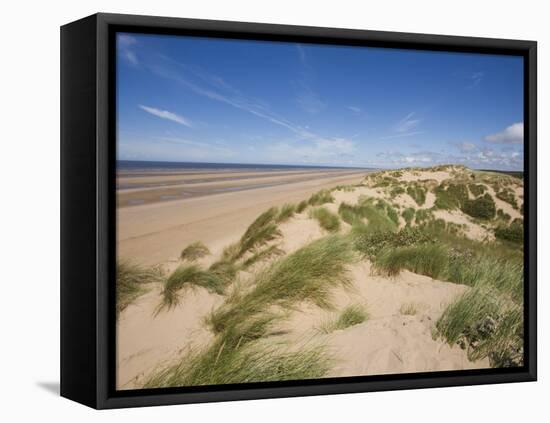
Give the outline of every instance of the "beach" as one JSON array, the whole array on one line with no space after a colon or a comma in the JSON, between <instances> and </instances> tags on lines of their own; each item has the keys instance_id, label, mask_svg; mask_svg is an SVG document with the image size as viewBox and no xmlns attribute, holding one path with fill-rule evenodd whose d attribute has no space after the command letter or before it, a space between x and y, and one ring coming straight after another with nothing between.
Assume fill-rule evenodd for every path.
<instances>
[{"instance_id":1,"label":"beach","mask_svg":"<svg viewBox=\"0 0 550 423\"><path fill-rule=\"evenodd\" d=\"M319 190L336 186L359 183L369 171L364 169L306 168L229 169L199 169L181 170L153 168L119 172L117 176L117 245L119 257L126 258L150 265L176 259L184 246L198 240L206 243L213 252L217 252L226 245L239 238L248 225L262 212L271 207L301 201Z\"/></svg>"}]
</instances>

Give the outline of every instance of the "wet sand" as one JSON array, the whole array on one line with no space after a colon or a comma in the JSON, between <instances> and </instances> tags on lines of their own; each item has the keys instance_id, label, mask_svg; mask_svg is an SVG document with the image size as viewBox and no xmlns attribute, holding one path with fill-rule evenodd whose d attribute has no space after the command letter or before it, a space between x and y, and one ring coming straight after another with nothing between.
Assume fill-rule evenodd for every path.
<instances>
[{"instance_id":1,"label":"wet sand","mask_svg":"<svg viewBox=\"0 0 550 423\"><path fill-rule=\"evenodd\" d=\"M211 171L199 172L157 172L119 175L118 183L125 186L132 185L136 188L118 189L117 194L118 240L117 244L119 257L129 258L142 264L156 264L176 259L183 248L190 243L199 240L205 243L213 253L239 238L250 223L267 208L303 200L321 189L334 187L338 185L359 183L369 171L354 169L319 169L301 170L240 171L234 172ZM146 184L161 184L154 187ZM141 204L136 204L136 200L140 200Z\"/></svg>"}]
</instances>

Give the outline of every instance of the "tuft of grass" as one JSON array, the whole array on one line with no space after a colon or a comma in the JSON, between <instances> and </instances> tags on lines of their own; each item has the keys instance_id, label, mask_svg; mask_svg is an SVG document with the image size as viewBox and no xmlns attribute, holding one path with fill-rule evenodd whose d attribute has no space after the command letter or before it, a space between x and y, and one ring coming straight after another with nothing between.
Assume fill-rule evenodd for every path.
<instances>
[{"instance_id":1,"label":"tuft of grass","mask_svg":"<svg viewBox=\"0 0 550 423\"><path fill-rule=\"evenodd\" d=\"M414 219L415 215L416 212L414 208L406 208L402 213L403 218L404 218L407 225L411 225Z\"/></svg>"},{"instance_id":2,"label":"tuft of grass","mask_svg":"<svg viewBox=\"0 0 550 423\"><path fill-rule=\"evenodd\" d=\"M416 315L418 312L417 305L414 303L404 303L400 308L400 313L403 315Z\"/></svg>"},{"instance_id":3,"label":"tuft of grass","mask_svg":"<svg viewBox=\"0 0 550 423\"><path fill-rule=\"evenodd\" d=\"M398 186L393 187L390 192L390 196L391 198L395 198L397 196L405 193L406 192L404 188L403 187L398 185Z\"/></svg>"},{"instance_id":4,"label":"tuft of grass","mask_svg":"<svg viewBox=\"0 0 550 423\"><path fill-rule=\"evenodd\" d=\"M340 227L340 219L337 215L322 207L318 207L310 211L310 217L316 219L319 223L321 227L329 232L335 232L339 231Z\"/></svg>"},{"instance_id":5,"label":"tuft of grass","mask_svg":"<svg viewBox=\"0 0 550 423\"><path fill-rule=\"evenodd\" d=\"M489 220L494 218L496 214L496 206L494 201L490 194L486 193L486 194L474 200L470 200L468 199L463 202L462 211L472 217L476 218L485 219Z\"/></svg>"},{"instance_id":6,"label":"tuft of grass","mask_svg":"<svg viewBox=\"0 0 550 423\"><path fill-rule=\"evenodd\" d=\"M330 333L336 330L342 330L352 326L360 324L366 321L369 317L368 313L364 306L357 304L346 307L338 317L336 320L328 321L324 322L321 326L320 331L326 334Z\"/></svg>"},{"instance_id":7,"label":"tuft of grass","mask_svg":"<svg viewBox=\"0 0 550 423\"><path fill-rule=\"evenodd\" d=\"M147 286L153 282L160 282L162 279L162 273L159 268L153 267L147 267L136 264L126 260L119 260L116 265L116 307L117 317L128 306L140 296L147 292Z\"/></svg>"},{"instance_id":8,"label":"tuft of grass","mask_svg":"<svg viewBox=\"0 0 550 423\"><path fill-rule=\"evenodd\" d=\"M232 258L235 259L241 258L246 252L251 251L275 239L281 235L276 223L276 220L279 215L279 211L276 207L272 207L258 217L248 228L239 241L239 246Z\"/></svg>"},{"instance_id":9,"label":"tuft of grass","mask_svg":"<svg viewBox=\"0 0 550 423\"><path fill-rule=\"evenodd\" d=\"M354 241L354 248L364 256L372 259L382 250L386 248L396 248L424 244L434 243L434 238L420 228L416 227L415 228L407 227L397 232L379 232L355 234Z\"/></svg>"},{"instance_id":10,"label":"tuft of grass","mask_svg":"<svg viewBox=\"0 0 550 423\"><path fill-rule=\"evenodd\" d=\"M496 193L496 197L501 200L506 202L511 205L514 209L518 210L518 206L516 198L514 193L511 189L507 188L503 189L503 190Z\"/></svg>"},{"instance_id":11,"label":"tuft of grass","mask_svg":"<svg viewBox=\"0 0 550 423\"><path fill-rule=\"evenodd\" d=\"M296 213L302 213L308 206L308 201L306 200L302 200L296 207Z\"/></svg>"},{"instance_id":12,"label":"tuft of grass","mask_svg":"<svg viewBox=\"0 0 550 423\"><path fill-rule=\"evenodd\" d=\"M506 226L500 226L495 229L495 236L500 239L516 243L523 243L524 239L524 229L523 222L517 219L515 219L510 225Z\"/></svg>"},{"instance_id":13,"label":"tuft of grass","mask_svg":"<svg viewBox=\"0 0 550 423\"><path fill-rule=\"evenodd\" d=\"M395 222L388 216L388 209L395 211L391 206L386 207L385 203L379 202L375 206L370 200L366 200L355 206L343 203L339 206L339 213L343 220L352 225L352 233L357 234L365 234L377 232L392 232L396 230L397 226ZM365 223L364 219L368 221Z\"/></svg>"},{"instance_id":14,"label":"tuft of grass","mask_svg":"<svg viewBox=\"0 0 550 423\"><path fill-rule=\"evenodd\" d=\"M157 310L157 313L166 308L169 309L177 305L179 301L180 291L187 287L191 288L200 287L204 288L211 292L222 295L226 284L223 278L213 271L207 271L201 268L197 265L193 264L191 265L181 265L166 279L162 293L162 300Z\"/></svg>"},{"instance_id":15,"label":"tuft of grass","mask_svg":"<svg viewBox=\"0 0 550 423\"><path fill-rule=\"evenodd\" d=\"M310 205L321 205L326 203L330 203L334 202L334 198L329 190L322 190L316 193L315 193L309 198L308 203Z\"/></svg>"},{"instance_id":16,"label":"tuft of grass","mask_svg":"<svg viewBox=\"0 0 550 423\"><path fill-rule=\"evenodd\" d=\"M260 261L266 260L273 257L283 255L284 251L277 246L275 244L257 252L245 260L242 264L242 268L245 269Z\"/></svg>"},{"instance_id":17,"label":"tuft of grass","mask_svg":"<svg viewBox=\"0 0 550 423\"><path fill-rule=\"evenodd\" d=\"M221 259L212 264L209 268L209 272L218 277L223 281L224 285L227 285L232 282L235 278L239 268L234 262Z\"/></svg>"},{"instance_id":18,"label":"tuft of grass","mask_svg":"<svg viewBox=\"0 0 550 423\"><path fill-rule=\"evenodd\" d=\"M293 216L296 211L296 206L292 204L287 203L282 206L280 211L276 219L277 223L281 223L289 219Z\"/></svg>"},{"instance_id":19,"label":"tuft of grass","mask_svg":"<svg viewBox=\"0 0 550 423\"><path fill-rule=\"evenodd\" d=\"M374 259L374 268L380 273L389 276L395 276L405 269L409 270L415 273L426 275L436 279L445 275L448 261L446 250L442 246L435 244L423 244L414 246L394 248L387 248L381 251Z\"/></svg>"},{"instance_id":20,"label":"tuft of grass","mask_svg":"<svg viewBox=\"0 0 550 423\"><path fill-rule=\"evenodd\" d=\"M442 184L435 188L435 192L436 198L435 203L435 207L441 209L451 210L461 208L465 201L468 200L468 193L466 185L460 183L456 184L452 183L450 184Z\"/></svg>"},{"instance_id":21,"label":"tuft of grass","mask_svg":"<svg viewBox=\"0 0 550 423\"><path fill-rule=\"evenodd\" d=\"M308 346L295 350L287 350L281 347L267 345L260 340L241 344L230 343L222 337L204 350L188 352L173 365L158 369L148 378L143 387L150 388L213 385L308 379L316 379L325 375L331 367L331 359L326 352L323 346Z\"/></svg>"},{"instance_id":22,"label":"tuft of grass","mask_svg":"<svg viewBox=\"0 0 550 423\"><path fill-rule=\"evenodd\" d=\"M486 190L487 189L485 185L477 184L475 184L471 183L473 184L468 184L468 187L470 191L474 196L474 197L478 197L484 194Z\"/></svg>"},{"instance_id":23,"label":"tuft of grass","mask_svg":"<svg viewBox=\"0 0 550 423\"><path fill-rule=\"evenodd\" d=\"M407 194L420 206L421 206L425 203L426 197L426 192L425 188L424 188L418 184L413 183L407 187Z\"/></svg>"},{"instance_id":24,"label":"tuft of grass","mask_svg":"<svg viewBox=\"0 0 550 423\"><path fill-rule=\"evenodd\" d=\"M182 251L180 255L180 260L184 260L192 262L197 260L205 256L210 254L209 249L200 241L196 241L186 247Z\"/></svg>"},{"instance_id":25,"label":"tuft of grass","mask_svg":"<svg viewBox=\"0 0 550 423\"><path fill-rule=\"evenodd\" d=\"M255 278L252 290L225 303L210 315L209 322L214 332L218 333L249 319L262 314L272 306L288 307L299 301L309 301L323 308L331 308L330 289L340 285L347 286L350 282L346 265L354 260L354 255L349 240L345 237L333 235L315 241L303 247L295 252L280 259L258 273Z\"/></svg>"}]
</instances>

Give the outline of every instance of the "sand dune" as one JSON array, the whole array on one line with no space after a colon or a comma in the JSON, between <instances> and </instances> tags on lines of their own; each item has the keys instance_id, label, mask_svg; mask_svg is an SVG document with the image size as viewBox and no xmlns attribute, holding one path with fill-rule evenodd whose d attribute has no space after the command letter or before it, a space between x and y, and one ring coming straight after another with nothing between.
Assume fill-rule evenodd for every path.
<instances>
[{"instance_id":1,"label":"sand dune","mask_svg":"<svg viewBox=\"0 0 550 423\"><path fill-rule=\"evenodd\" d=\"M370 375L484 368L491 367L488 358L473 361L469 360L467 351L434 335L435 325L449 304L471 289L467 286L435 279L405 270L393 277L383 276L375 271L370 261L364 258L348 266L351 283L349 287L333 289L331 294L333 309L324 309L307 302L295 304L277 324L271 336L265 341L297 348L305 343L325 345L335 363L324 377ZM392 196L391 188L379 183L381 178L390 172L363 181L364 174L334 175L330 178L288 182L284 185L118 209L119 255L146 264L161 264L168 273L178 265L177 257L183 247L196 240L204 242L212 253L196 262L206 267L220 258L224 247L238 240L255 218L270 207L299 202L321 189L364 181L362 185L331 191L334 201L320 206L336 214L341 203L354 205L365 199L381 199L391 203L399 213L408 208L424 210L436 219L456 225L465 237L479 241L495 240L490 225L481 223L459 210L435 209L436 194L428 190L424 204L420 205L407 193ZM122 313L118 322L117 354L118 358L117 386L122 389L139 388L155 369L178 360L191 350L198 351L215 338L203 318L225 302L227 297L207 292L202 288L181 290L179 305L154 316L161 299L162 286L155 284ZM281 234L265 246L276 246L288 255L329 234L306 210L277 225ZM403 183L436 180L437 184L463 177L461 167L447 170L425 170L403 171L399 178ZM368 310L368 318L363 322L341 329L325 332L319 329L326 323L334 320L345 307L358 304ZM254 274L277 259L271 257L247 269L241 269L229 291L251 289ZM495 199L496 207L516 218L520 213L508 203ZM521 205L522 192L519 182L513 182L516 198ZM491 196L495 198L495 192L490 183L481 181ZM343 221L339 233L346 234L351 227ZM400 228L406 223L399 215Z\"/></svg>"}]
</instances>

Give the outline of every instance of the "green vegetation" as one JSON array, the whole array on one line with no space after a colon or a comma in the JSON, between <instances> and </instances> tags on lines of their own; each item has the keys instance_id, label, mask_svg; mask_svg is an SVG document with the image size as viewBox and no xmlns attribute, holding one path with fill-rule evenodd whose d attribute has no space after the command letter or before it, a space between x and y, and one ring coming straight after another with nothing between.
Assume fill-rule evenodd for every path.
<instances>
[{"instance_id":1,"label":"green vegetation","mask_svg":"<svg viewBox=\"0 0 550 423\"><path fill-rule=\"evenodd\" d=\"M402 213L402 217L403 217L407 225L411 225L414 219L416 213L414 208L406 208Z\"/></svg>"},{"instance_id":2,"label":"green vegetation","mask_svg":"<svg viewBox=\"0 0 550 423\"><path fill-rule=\"evenodd\" d=\"M407 194L420 206L421 206L425 203L426 197L426 190L421 185L414 183L407 187Z\"/></svg>"},{"instance_id":3,"label":"green vegetation","mask_svg":"<svg viewBox=\"0 0 550 423\"><path fill-rule=\"evenodd\" d=\"M489 220L494 218L496 214L496 206L494 201L492 197L487 192L486 194L474 200L465 200L462 207L462 211L472 217L476 218Z\"/></svg>"},{"instance_id":4,"label":"green vegetation","mask_svg":"<svg viewBox=\"0 0 550 423\"><path fill-rule=\"evenodd\" d=\"M151 267L146 267L135 264L125 260L117 261L116 268L116 308L117 316L129 305L140 296L147 292L147 286L153 282L160 282L162 279L162 274L159 268Z\"/></svg>"},{"instance_id":5,"label":"green vegetation","mask_svg":"<svg viewBox=\"0 0 550 423\"><path fill-rule=\"evenodd\" d=\"M258 273L255 277L252 290L229 299L220 307L212 313L209 319L209 324L216 333L221 333L228 327L234 326L263 314L272 306L287 307L299 301L309 301L323 308L331 308L330 288L341 285L347 286L349 282L346 265L353 261L354 257L350 244L346 237L332 235L313 242L291 254L280 259Z\"/></svg>"},{"instance_id":6,"label":"green vegetation","mask_svg":"<svg viewBox=\"0 0 550 423\"><path fill-rule=\"evenodd\" d=\"M187 246L185 249L183 249L180 255L180 260L184 260L192 262L197 260L205 256L210 254L209 250L201 241L197 241Z\"/></svg>"},{"instance_id":7,"label":"green vegetation","mask_svg":"<svg viewBox=\"0 0 550 423\"><path fill-rule=\"evenodd\" d=\"M360 324L367 320L369 316L364 306L356 304L346 307L338 317L336 320L330 320L323 323L320 328L321 332L327 334L332 332L336 330L342 330L352 326Z\"/></svg>"},{"instance_id":8,"label":"green vegetation","mask_svg":"<svg viewBox=\"0 0 550 423\"><path fill-rule=\"evenodd\" d=\"M478 197L485 193L486 189L487 190L486 186L479 184L468 184L468 187L470 191L474 196L474 197Z\"/></svg>"},{"instance_id":9,"label":"green vegetation","mask_svg":"<svg viewBox=\"0 0 550 423\"><path fill-rule=\"evenodd\" d=\"M296 206L292 204L284 204L281 209L276 219L277 223L281 223L289 219L293 216L296 211Z\"/></svg>"},{"instance_id":10,"label":"green vegetation","mask_svg":"<svg viewBox=\"0 0 550 423\"><path fill-rule=\"evenodd\" d=\"M500 239L512 242L519 243L523 243L524 239L524 231L523 222L519 219L515 219L510 225L506 226L500 226L495 229L495 236Z\"/></svg>"},{"instance_id":11,"label":"green vegetation","mask_svg":"<svg viewBox=\"0 0 550 423\"><path fill-rule=\"evenodd\" d=\"M302 213L308 206L308 201L306 200L302 200L296 207L296 213Z\"/></svg>"},{"instance_id":12,"label":"green vegetation","mask_svg":"<svg viewBox=\"0 0 550 423\"><path fill-rule=\"evenodd\" d=\"M340 220L339 216L322 207L318 207L310 211L310 217L315 218L319 223L322 228L330 232L335 232L339 231L340 227Z\"/></svg>"},{"instance_id":13,"label":"green vegetation","mask_svg":"<svg viewBox=\"0 0 550 423\"><path fill-rule=\"evenodd\" d=\"M418 311L417 306L415 303L404 303L400 308L400 313L403 315L416 315Z\"/></svg>"},{"instance_id":14,"label":"green vegetation","mask_svg":"<svg viewBox=\"0 0 550 423\"><path fill-rule=\"evenodd\" d=\"M207 271L202 269L197 265L193 264L191 265L181 265L166 279L162 293L162 301L157 310L157 313L166 308L169 309L177 305L179 301L179 291L187 287L192 288L201 287L206 289L211 292L219 294L223 294L226 283L222 278L212 271Z\"/></svg>"},{"instance_id":15,"label":"green vegetation","mask_svg":"<svg viewBox=\"0 0 550 423\"><path fill-rule=\"evenodd\" d=\"M393 219L397 219L397 214L393 208L387 203L379 201L375 204L371 199L360 201L359 205L352 206L346 203L341 203L339 207L339 213L343 220L352 226L352 231L354 234L379 232L396 231L397 226L394 220L389 216L392 215ZM365 223L364 219L368 221Z\"/></svg>"},{"instance_id":16,"label":"green vegetation","mask_svg":"<svg viewBox=\"0 0 550 423\"><path fill-rule=\"evenodd\" d=\"M472 360L488 357L492 367L502 367L521 366L523 362L523 267L521 262L512 262L481 257L472 261L459 264L458 270L462 280L473 287L446 309L436 326L439 332L450 344L457 343L463 348L468 349L468 357Z\"/></svg>"},{"instance_id":17,"label":"green vegetation","mask_svg":"<svg viewBox=\"0 0 550 423\"><path fill-rule=\"evenodd\" d=\"M391 198L395 198L397 196L405 193L406 191L403 187L398 185L398 186L393 187L390 192L390 196Z\"/></svg>"},{"instance_id":18,"label":"green vegetation","mask_svg":"<svg viewBox=\"0 0 550 423\"><path fill-rule=\"evenodd\" d=\"M329 190L321 190L310 197L308 201L308 204L313 206L317 205L321 205L326 203L330 203L334 202L334 198L330 192Z\"/></svg>"},{"instance_id":19,"label":"green vegetation","mask_svg":"<svg viewBox=\"0 0 550 423\"><path fill-rule=\"evenodd\" d=\"M245 233L240 239L239 246L233 259L241 258L246 252L253 251L258 248L275 239L281 235L276 223L279 213L278 209L276 207L272 207L262 214L250 225Z\"/></svg>"},{"instance_id":20,"label":"green vegetation","mask_svg":"<svg viewBox=\"0 0 550 423\"><path fill-rule=\"evenodd\" d=\"M383 249L394 249L402 247L407 247L415 245L430 244L435 240L425 231L417 227L412 228L407 227L397 232L386 231L386 232L377 231L370 233L365 233L359 234L354 237L354 246L363 256L371 259L375 258Z\"/></svg>"},{"instance_id":21,"label":"green vegetation","mask_svg":"<svg viewBox=\"0 0 550 423\"><path fill-rule=\"evenodd\" d=\"M279 248L277 245L272 245L261 250L255 253L244 261L242 264L242 269L247 269L254 264L260 261L266 260L278 256L283 255L284 251Z\"/></svg>"},{"instance_id":22,"label":"green vegetation","mask_svg":"<svg viewBox=\"0 0 550 423\"><path fill-rule=\"evenodd\" d=\"M503 190L496 193L497 198L510 204L513 208L517 210L518 206L516 198L514 193L512 189L507 188Z\"/></svg>"},{"instance_id":23,"label":"green vegetation","mask_svg":"<svg viewBox=\"0 0 550 423\"><path fill-rule=\"evenodd\" d=\"M389 248L384 249L376 256L373 264L375 269L380 273L389 276L397 276L404 268L415 273L423 274L435 278L439 278L444 275L446 268L446 252L444 248L439 245L433 244L422 244L407 247Z\"/></svg>"},{"instance_id":24,"label":"green vegetation","mask_svg":"<svg viewBox=\"0 0 550 423\"><path fill-rule=\"evenodd\" d=\"M439 209L451 210L455 209L460 208L468 198L468 194L467 190L466 185L462 184L458 184L452 183L446 184L442 184L435 188L435 192L436 198L435 203L435 207Z\"/></svg>"},{"instance_id":25,"label":"green vegetation","mask_svg":"<svg viewBox=\"0 0 550 423\"><path fill-rule=\"evenodd\" d=\"M508 222L511 220L511 216L507 213L505 213L502 209L498 209L496 214L498 219L500 219L506 222Z\"/></svg>"}]
</instances>

